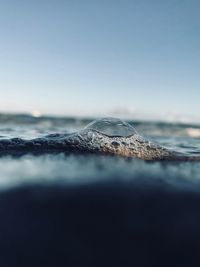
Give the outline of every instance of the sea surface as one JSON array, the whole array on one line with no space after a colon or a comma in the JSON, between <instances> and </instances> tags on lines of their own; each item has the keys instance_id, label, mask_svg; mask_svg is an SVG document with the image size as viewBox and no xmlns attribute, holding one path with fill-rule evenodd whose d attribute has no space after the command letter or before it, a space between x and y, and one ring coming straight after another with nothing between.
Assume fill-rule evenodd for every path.
<instances>
[{"instance_id":1,"label":"sea surface","mask_svg":"<svg viewBox=\"0 0 200 267\"><path fill-rule=\"evenodd\" d=\"M1 149L0 154L0 267L15 266L126 266L189 266L200 266L199 252L200 244L200 162L150 161L116 155L112 155L56 152L34 153L30 151L25 153L13 154ZM79 131L96 118L35 117L30 115L0 114L0 143L15 138L26 140L30 140L56 134L68 134ZM200 125L157 122L133 121L127 121L145 138L171 150L183 153L189 156L200 156Z\"/></svg>"}]
</instances>

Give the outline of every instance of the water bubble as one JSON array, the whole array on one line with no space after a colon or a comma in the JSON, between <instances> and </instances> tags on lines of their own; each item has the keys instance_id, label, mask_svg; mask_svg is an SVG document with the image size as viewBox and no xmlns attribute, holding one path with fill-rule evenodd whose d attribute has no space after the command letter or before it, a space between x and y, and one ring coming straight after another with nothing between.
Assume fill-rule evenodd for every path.
<instances>
[{"instance_id":1,"label":"water bubble","mask_svg":"<svg viewBox=\"0 0 200 267\"><path fill-rule=\"evenodd\" d=\"M94 121L87 125L85 129L90 130L96 131L105 135L112 137L126 137L131 136L137 134L137 133L133 126L132 126L128 123L116 118L103 118Z\"/></svg>"}]
</instances>

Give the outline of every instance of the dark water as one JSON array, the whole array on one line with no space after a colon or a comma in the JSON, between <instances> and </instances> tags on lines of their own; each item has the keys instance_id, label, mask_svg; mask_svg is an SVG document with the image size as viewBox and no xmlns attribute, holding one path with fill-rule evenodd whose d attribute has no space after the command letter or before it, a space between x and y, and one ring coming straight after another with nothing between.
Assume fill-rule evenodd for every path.
<instances>
[{"instance_id":1,"label":"dark water","mask_svg":"<svg viewBox=\"0 0 200 267\"><path fill-rule=\"evenodd\" d=\"M0 266L170 266L200 266L199 254L200 240L200 162L148 162L133 158L126 158L118 156L72 153L62 153L37 154L29 153L17 155L1 153L0 166ZM35 117L24 115L0 115L0 141L15 138L20 138L28 140L56 133L65 134L80 130L92 120L88 119L66 118ZM129 122L134 125L137 131L145 137L167 148L192 156L200 154L200 126L194 125L173 124L142 122Z\"/></svg>"}]
</instances>

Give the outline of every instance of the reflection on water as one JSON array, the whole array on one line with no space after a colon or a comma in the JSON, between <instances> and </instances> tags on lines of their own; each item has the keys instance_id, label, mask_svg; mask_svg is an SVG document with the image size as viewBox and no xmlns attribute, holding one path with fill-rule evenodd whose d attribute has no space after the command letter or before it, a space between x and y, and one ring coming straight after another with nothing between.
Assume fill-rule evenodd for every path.
<instances>
[{"instance_id":1,"label":"reflection on water","mask_svg":"<svg viewBox=\"0 0 200 267\"><path fill-rule=\"evenodd\" d=\"M1 190L23 184L56 184L71 185L86 184L104 181L113 182L118 181L125 183L141 183L150 185L154 185L161 182L167 185L171 185L175 188L187 187L191 190L200 190L200 163L193 163L185 162L177 164L178 163L147 162L135 159L128 159L116 156L88 155L66 155L62 153L61 154L36 156L28 155L17 157L10 157L8 156L0 158L0 171L1 169L0 186Z\"/></svg>"}]
</instances>

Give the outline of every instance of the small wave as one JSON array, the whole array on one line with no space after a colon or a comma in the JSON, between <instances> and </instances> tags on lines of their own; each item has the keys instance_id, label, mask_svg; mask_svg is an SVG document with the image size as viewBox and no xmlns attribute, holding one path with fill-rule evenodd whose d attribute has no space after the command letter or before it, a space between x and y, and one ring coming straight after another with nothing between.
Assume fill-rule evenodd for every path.
<instances>
[{"instance_id":1,"label":"small wave","mask_svg":"<svg viewBox=\"0 0 200 267\"><path fill-rule=\"evenodd\" d=\"M96 120L86 126L83 130L70 134L55 134L29 140L18 138L4 139L0 141L0 150L1 154L17 153L22 152L28 153L61 152L73 152L77 153L81 152L86 153L94 153L111 154L129 157L134 157L146 160L169 160L173 159L180 160L186 160L183 154L169 150L146 139L139 135L133 126L119 119L113 118L105 118Z\"/></svg>"},{"instance_id":2,"label":"small wave","mask_svg":"<svg viewBox=\"0 0 200 267\"><path fill-rule=\"evenodd\" d=\"M148 160L157 159L164 159L169 157L173 153L141 137L131 125L119 119L111 118L106 118L98 120L91 123L81 131L71 134L60 134L50 135L40 138L30 140L26 140L18 138L6 139L0 141L0 149L1 153L24 152L49 152L53 151L72 152L83 152L111 154L115 154L123 156L135 157Z\"/></svg>"}]
</instances>

